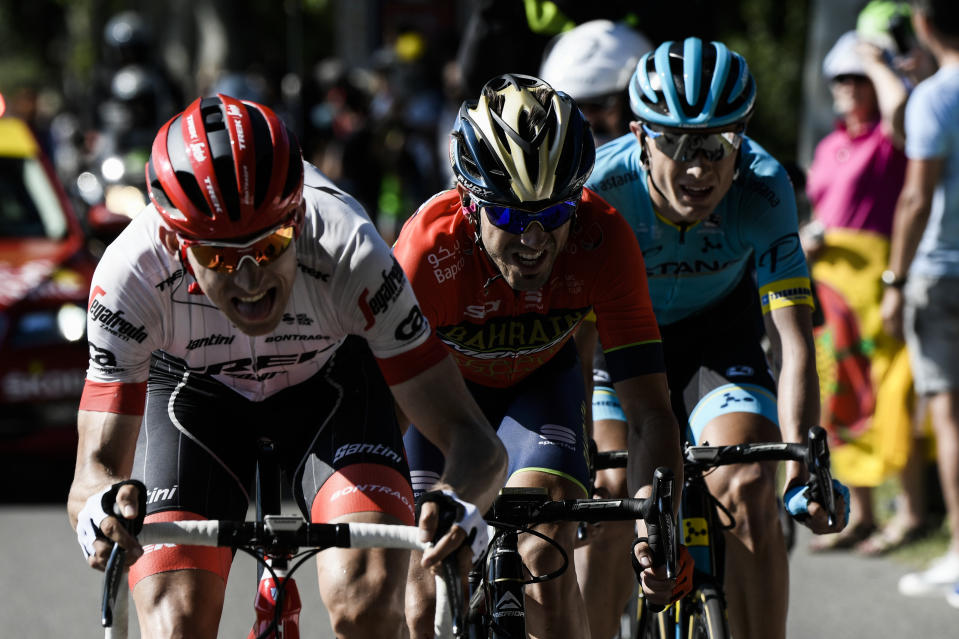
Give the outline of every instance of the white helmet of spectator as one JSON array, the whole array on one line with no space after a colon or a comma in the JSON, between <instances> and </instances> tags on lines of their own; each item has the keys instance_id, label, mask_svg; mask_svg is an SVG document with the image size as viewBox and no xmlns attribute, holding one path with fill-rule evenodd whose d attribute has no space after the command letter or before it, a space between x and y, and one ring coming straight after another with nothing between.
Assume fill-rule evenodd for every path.
<instances>
[{"instance_id":1,"label":"white helmet of spectator","mask_svg":"<svg viewBox=\"0 0 959 639\"><path fill-rule=\"evenodd\" d=\"M643 54L652 49L652 45L646 37L626 25L606 20L594 20L582 24L555 37L547 48L539 74L542 79L556 89L567 93L577 100L584 100L624 91L639 59Z\"/></svg>"}]
</instances>

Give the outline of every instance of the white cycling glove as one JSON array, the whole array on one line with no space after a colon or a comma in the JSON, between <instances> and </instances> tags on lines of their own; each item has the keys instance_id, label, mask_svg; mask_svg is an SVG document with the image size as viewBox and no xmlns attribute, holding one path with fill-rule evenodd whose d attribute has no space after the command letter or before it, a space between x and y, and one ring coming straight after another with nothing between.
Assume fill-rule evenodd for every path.
<instances>
[{"instance_id":1,"label":"white cycling glove","mask_svg":"<svg viewBox=\"0 0 959 639\"><path fill-rule=\"evenodd\" d=\"M439 491L430 491L421 495L417 502L417 521L419 514L419 506L426 501L432 501L440 504L441 509L440 520L444 519L442 509L446 508L448 513L452 515L450 525L457 525L466 532L472 556L472 561L476 562L486 550L489 542L489 535L486 523L476 506L458 497L454 491L447 489Z\"/></svg>"},{"instance_id":2,"label":"white cycling glove","mask_svg":"<svg viewBox=\"0 0 959 639\"><path fill-rule=\"evenodd\" d=\"M115 516L134 534L139 533L145 512L145 499L146 493L144 485L140 482L135 480L126 480L112 485L90 496L78 516L77 529L77 538L85 557L89 559L95 552L94 542L98 539L106 539L100 528L106 517ZM139 506L137 520L127 520L119 511L116 502L117 493L121 487L128 484L136 486L139 490Z\"/></svg>"}]
</instances>

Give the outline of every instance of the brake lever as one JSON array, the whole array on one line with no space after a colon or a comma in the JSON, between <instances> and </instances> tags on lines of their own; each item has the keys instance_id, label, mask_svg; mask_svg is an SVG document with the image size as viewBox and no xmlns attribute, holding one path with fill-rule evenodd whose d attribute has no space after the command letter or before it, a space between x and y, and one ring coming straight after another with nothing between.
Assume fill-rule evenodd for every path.
<instances>
[{"instance_id":1,"label":"brake lever","mask_svg":"<svg viewBox=\"0 0 959 639\"><path fill-rule=\"evenodd\" d=\"M835 496L830 468L830 454L828 446L826 430L819 426L812 426L809 431L806 463L811 476L810 483L810 499L819 503L826 509L829 526L833 526L836 520L836 511Z\"/></svg>"},{"instance_id":2,"label":"brake lever","mask_svg":"<svg viewBox=\"0 0 959 639\"><path fill-rule=\"evenodd\" d=\"M101 627L110 628L113 624L113 613L115 606L123 569L126 551L118 544L114 544L106 565L104 579L101 607Z\"/></svg>"}]
</instances>

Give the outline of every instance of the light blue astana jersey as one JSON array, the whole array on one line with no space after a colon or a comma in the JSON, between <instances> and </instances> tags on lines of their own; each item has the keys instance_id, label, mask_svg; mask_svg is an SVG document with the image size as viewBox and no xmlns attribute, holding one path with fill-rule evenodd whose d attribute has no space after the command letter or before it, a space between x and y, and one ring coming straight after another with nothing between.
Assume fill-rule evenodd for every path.
<instances>
[{"instance_id":1,"label":"light blue astana jersey","mask_svg":"<svg viewBox=\"0 0 959 639\"><path fill-rule=\"evenodd\" d=\"M959 67L945 67L918 85L911 95L907 104L905 121L906 133L906 153L908 158L917 160L939 158L945 160L941 179L934 192L929 218L909 273L935 277L942 276L959 277Z\"/></svg>"},{"instance_id":2,"label":"light blue astana jersey","mask_svg":"<svg viewBox=\"0 0 959 639\"><path fill-rule=\"evenodd\" d=\"M752 259L764 313L777 308L800 304L813 305L808 270L798 237L798 218L793 187L783 167L760 146L748 138L744 139L739 160L739 175L713 213L700 222L690 225L676 225L655 212L649 195L647 178L640 161L640 144L631 132L597 149L596 165L586 186L600 194L627 219L636 234L644 255L650 292L657 318L661 325L671 324L712 305L730 292L743 276Z\"/></svg>"}]
</instances>

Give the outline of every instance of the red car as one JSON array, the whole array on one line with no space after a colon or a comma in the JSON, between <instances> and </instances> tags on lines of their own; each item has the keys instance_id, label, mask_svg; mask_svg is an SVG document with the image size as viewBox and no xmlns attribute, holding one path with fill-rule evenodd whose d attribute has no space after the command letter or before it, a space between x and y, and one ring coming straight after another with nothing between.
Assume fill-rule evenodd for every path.
<instances>
[{"instance_id":1,"label":"red car","mask_svg":"<svg viewBox=\"0 0 959 639\"><path fill-rule=\"evenodd\" d=\"M14 117L0 117L0 464L40 455L47 460L60 459L72 466L76 443L76 414L88 359L85 325L87 298L96 260L87 248L85 233L51 165L26 123Z\"/></svg>"}]
</instances>

